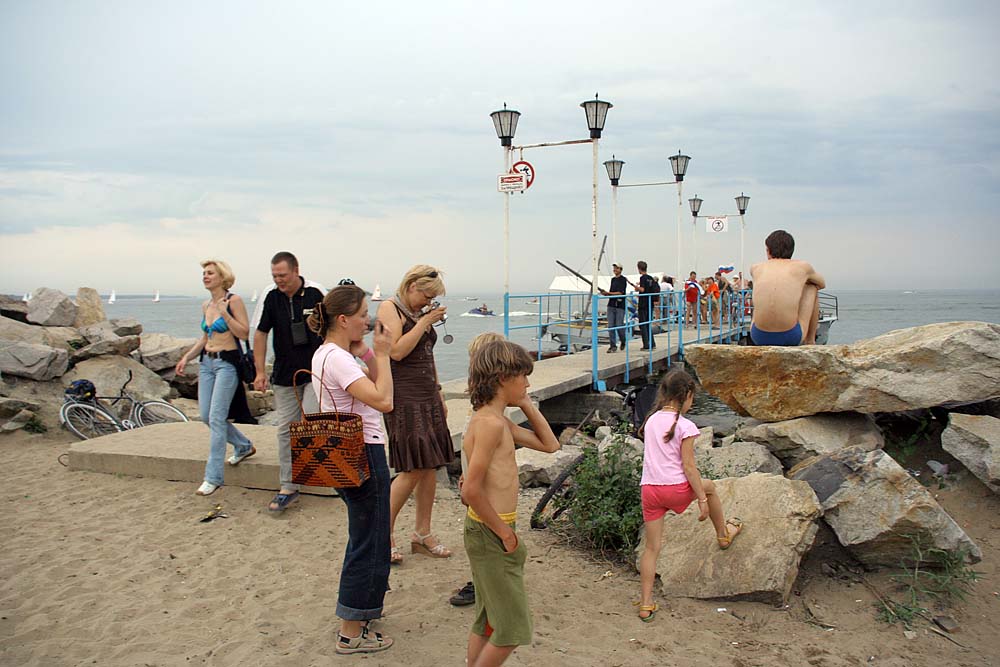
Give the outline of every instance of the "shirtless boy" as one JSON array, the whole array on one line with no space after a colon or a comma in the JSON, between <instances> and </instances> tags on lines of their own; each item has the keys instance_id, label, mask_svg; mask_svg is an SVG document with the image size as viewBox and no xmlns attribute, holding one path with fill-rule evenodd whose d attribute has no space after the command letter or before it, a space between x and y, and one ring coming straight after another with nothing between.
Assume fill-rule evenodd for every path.
<instances>
[{"instance_id":1,"label":"shirtless boy","mask_svg":"<svg viewBox=\"0 0 1000 667\"><path fill-rule=\"evenodd\" d=\"M825 281L808 262L791 259L794 249L794 238L784 230L778 230L771 233L765 241L767 261L751 266L754 307L751 338L756 345L794 346L815 343L819 314L818 290L825 288Z\"/></svg>"},{"instance_id":2,"label":"shirtless boy","mask_svg":"<svg viewBox=\"0 0 1000 667\"><path fill-rule=\"evenodd\" d=\"M553 454L561 445L527 393L534 361L521 346L502 340L487 343L472 355L469 372L469 392L474 411L463 439L463 448L468 458L461 498L469 507L465 521L464 540L476 591L476 612L468 643L467 664L471 667L500 666L518 646L531 643L533 628L523 577L526 549L515 532L519 485L514 444ZM530 428L518 427L503 414L506 407L518 407L527 416Z\"/></svg>"}]
</instances>

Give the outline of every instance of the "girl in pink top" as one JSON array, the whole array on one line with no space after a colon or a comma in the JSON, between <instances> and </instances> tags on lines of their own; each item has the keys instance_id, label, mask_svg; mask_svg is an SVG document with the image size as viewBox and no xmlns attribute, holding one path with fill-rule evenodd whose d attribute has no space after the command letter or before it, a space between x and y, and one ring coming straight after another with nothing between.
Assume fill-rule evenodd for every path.
<instances>
[{"instance_id":1,"label":"girl in pink top","mask_svg":"<svg viewBox=\"0 0 1000 667\"><path fill-rule=\"evenodd\" d=\"M699 521L711 518L720 548L726 549L742 529L742 522L735 518L726 521L712 480L702 480L695 461L694 443L699 433L698 427L683 415L691 408L695 389L694 380L684 370L676 369L666 374L659 384L656 403L640 430L640 435L644 440L644 454L641 493L645 533L645 548L640 560L641 595L639 617L644 623L652 620L659 606L651 600L656 564L662 545L664 516L668 510L682 514L694 499L698 499Z\"/></svg>"}]
</instances>

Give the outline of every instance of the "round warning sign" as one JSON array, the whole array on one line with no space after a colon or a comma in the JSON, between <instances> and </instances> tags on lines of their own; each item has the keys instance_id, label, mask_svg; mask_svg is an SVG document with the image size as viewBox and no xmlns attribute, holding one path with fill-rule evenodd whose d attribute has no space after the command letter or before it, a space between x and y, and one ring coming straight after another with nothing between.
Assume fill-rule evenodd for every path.
<instances>
[{"instance_id":1,"label":"round warning sign","mask_svg":"<svg viewBox=\"0 0 1000 667\"><path fill-rule=\"evenodd\" d=\"M530 188L535 178L535 172L533 166L526 161L522 160L514 163L511 168L512 173L520 173L524 174L527 180L526 187Z\"/></svg>"}]
</instances>

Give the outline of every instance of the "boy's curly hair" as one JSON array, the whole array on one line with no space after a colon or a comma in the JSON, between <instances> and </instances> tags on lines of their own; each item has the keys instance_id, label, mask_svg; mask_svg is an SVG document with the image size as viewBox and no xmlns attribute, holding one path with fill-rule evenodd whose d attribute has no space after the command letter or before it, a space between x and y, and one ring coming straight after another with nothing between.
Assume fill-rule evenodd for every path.
<instances>
[{"instance_id":1,"label":"boy's curly hair","mask_svg":"<svg viewBox=\"0 0 1000 667\"><path fill-rule=\"evenodd\" d=\"M468 391L473 408L477 409L489 403L496 395L502 381L518 376L531 374L534 363L530 355L523 347L505 340L488 341L472 354L469 368Z\"/></svg>"}]
</instances>

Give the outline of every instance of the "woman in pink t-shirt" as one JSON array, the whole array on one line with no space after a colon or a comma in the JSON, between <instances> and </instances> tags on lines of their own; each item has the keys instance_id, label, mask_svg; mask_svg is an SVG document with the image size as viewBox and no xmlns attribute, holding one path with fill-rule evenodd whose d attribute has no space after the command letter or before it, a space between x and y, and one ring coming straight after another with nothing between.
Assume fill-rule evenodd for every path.
<instances>
[{"instance_id":1,"label":"woman in pink t-shirt","mask_svg":"<svg viewBox=\"0 0 1000 667\"><path fill-rule=\"evenodd\" d=\"M659 607L651 600L656 564L662 545L664 517L668 509L679 515L684 512L693 500L698 499L699 521L711 518L720 548L726 549L742 529L742 522L736 518L726 520L713 481L702 479L695 462L694 443L699 433L698 427L683 415L691 408L695 389L694 380L684 370L676 369L666 374L659 384L656 403L640 430L644 443L644 454L641 493L645 533L645 548L640 560L641 595L639 617L644 623L652 620Z\"/></svg>"},{"instance_id":2,"label":"woman in pink t-shirt","mask_svg":"<svg viewBox=\"0 0 1000 667\"><path fill-rule=\"evenodd\" d=\"M389 648L393 641L368 627L370 620L381 618L389 573L389 513L390 481L385 452L385 435L381 423L381 414L393 409L393 386L389 360L392 339L380 322L376 322L371 349L364 342L370 319L365 291L353 284L339 286L331 290L309 318L309 327L325 340L314 354L312 361L313 383L322 412L337 410L361 415L371 477L358 488L338 488L338 495L346 503L349 538L340 576L336 614L342 620L335 652L342 654L377 652ZM362 368L356 358L361 358L368 368Z\"/></svg>"}]
</instances>

